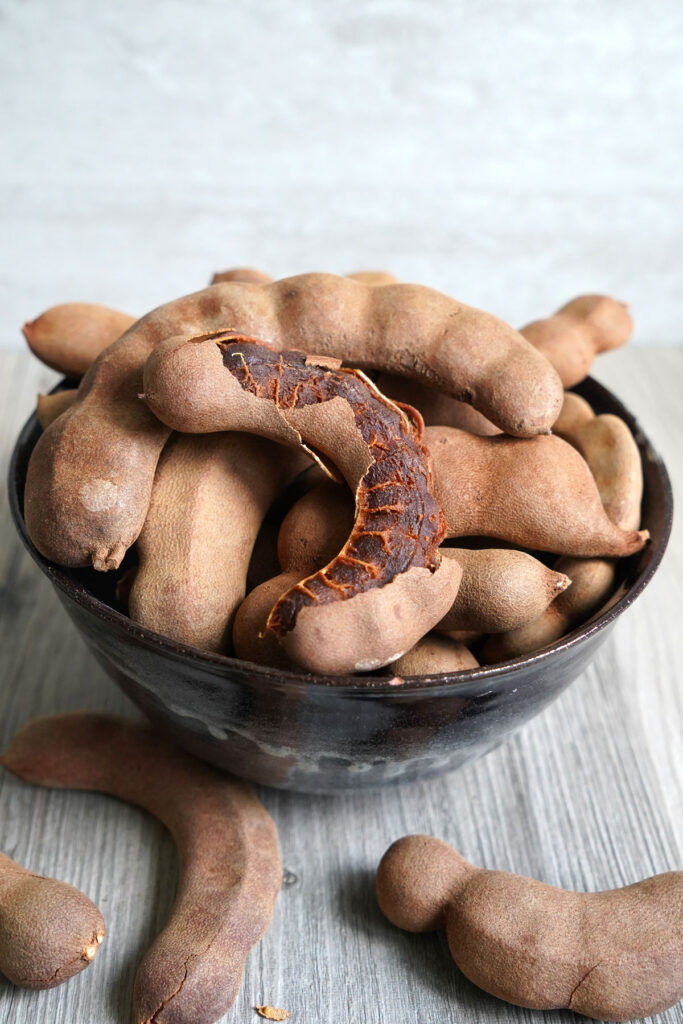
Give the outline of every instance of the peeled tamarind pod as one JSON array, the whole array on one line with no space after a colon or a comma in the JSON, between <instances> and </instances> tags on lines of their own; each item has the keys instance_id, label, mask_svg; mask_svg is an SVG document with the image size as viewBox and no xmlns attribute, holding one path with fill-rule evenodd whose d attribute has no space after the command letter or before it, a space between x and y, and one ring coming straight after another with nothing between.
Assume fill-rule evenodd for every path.
<instances>
[{"instance_id":1,"label":"peeled tamarind pod","mask_svg":"<svg viewBox=\"0 0 683 1024\"><path fill-rule=\"evenodd\" d=\"M254 284L268 284L272 282L273 278L265 272L252 268L234 268L229 270L215 273L212 278L211 283L212 285L224 282L238 282Z\"/></svg>"},{"instance_id":2,"label":"peeled tamarind pod","mask_svg":"<svg viewBox=\"0 0 683 1024\"><path fill-rule=\"evenodd\" d=\"M267 629L268 618L273 607L284 594L299 583L301 576L296 572L285 572L255 587L246 597L237 610L233 626L233 645L237 657L258 664L278 668L300 670L287 655L274 632Z\"/></svg>"},{"instance_id":3,"label":"peeled tamarind pod","mask_svg":"<svg viewBox=\"0 0 683 1024\"><path fill-rule=\"evenodd\" d=\"M595 418L595 414L589 403L581 396L572 392L566 392L560 414L553 427L553 432L571 443L571 435L581 426Z\"/></svg>"},{"instance_id":4,"label":"peeled tamarind pod","mask_svg":"<svg viewBox=\"0 0 683 1024\"><path fill-rule=\"evenodd\" d=\"M659 874L623 888L595 893L572 893L526 877L474 867L446 843L431 836L411 835L398 840L385 852L377 871L376 894L380 908L392 923L407 931L429 931L445 926L452 959L468 979L487 992L514 1005L537 1009L565 1008L598 1020L624 1021L648 1017L671 1006L683 996L683 871Z\"/></svg>"},{"instance_id":5,"label":"peeled tamarind pod","mask_svg":"<svg viewBox=\"0 0 683 1024\"><path fill-rule=\"evenodd\" d=\"M518 547L581 556L627 556L641 549L649 536L647 531L622 530L609 519L603 507L597 487L586 461L570 444L555 436L542 436L522 442L506 436L481 438L453 428L431 427L425 429L425 440L432 456L434 468L435 494L446 515L449 536L487 535L513 542Z\"/></svg>"},{"instance_id":6,"label":"peeled tamarind pod","mask_svg":"<svg viewBox=\"0 0 683 1024\"><path fill-rule=\"evenodd\" d=\"M26 724L15 736L0 762L25 782L56 788L95 790L138 805L159 818L174 837L179 854L179 877L176 898L166 925L140 963L133 988L136 1024L212 1024L228 1010L238 994L247 953L268 929L283 875L274 823L249 785L224 775L169 744L146 725L113 715L82 712L41 717Z\"/></svg>"},{"instance_id":7,"label":"peeled tamarind pod","mask_svg":"<svg viewBox=\"0 0 683 1024\"><path fill-rule=\"evenodd\" d=\"M144 369L145 401L159 418L175 429L200 433L230 428L250 431L321 454L338 468L356 495L356 521L350 537L334 560L287 592L272 609L266 627L277 635L289 657L310 671L338 674L380 667L400 655L431 628L452 603L462 572L453 562L442 562L437 550L444 533L443 516L431 493L431 463L419 435L420 426L380 393L361 371L339 368L339 361L292 351L279 354L261 342L225 332L193 339L172 339L156 348Z\"/></svg>"},{"instance_id":8,"label":"peeled tamarind pod","mask_svg":"<svg viewBox=\"0 0 683 1024\"><path fill-rule=\"evenodd\" d=\"M277 349L296 345L305 350L340 356L352 365L365 365L427 378L436 386L467 399L509 433L524 436L549 431L558 414L563 396L560 379L540 354L505 323L422 286L400 284L377 287L333 275L309 274L257 287L240 282L222 282L153 310L101 354L86 374L75 405L46 430L31 456L25 492L26 524L33 543L45 557L65 566L94 565L102 570L115 568L142 528L148 507L156 463L169 433L138 400L144 363L159 341L180 335L188 337L225 328L265 338Z\"/></svg>"},{"instance_id":9,"label":"peeled tamarind pod","mask_svg":"<svg viewBox=\"0 0 683 1024\"><path fill-rule=\"evenodd\" d=\"M37 400L36 416L41 426L44 430L59 416L69 408L75 400L77 389L68 389L50 394L39 394Z\"/></svg>"},{"instance_id":10,"label":"peeled tamarind pod","mask_svg":"<svg viewBox=\"0 0 683 1024\"><path fill-rule=\"evenodd\" d=\"M571 584L568 575L551 570L529 554L512 549L487 549L445 548L441 547L442 557L455 559L464 570L461 584L452 606L435 628L440 632L455 630L470 630L480 633L495 633L513 629L536 618Z\"/></svg>"},{"instance_id":11,"label":"peeled tamarind pod","mask_svg":"<svg viewBox=\"0 0 683 1024\"><path fill-rule=\"evenodd\" d=\"M16 986L33 989L46 989L58 986L88 966L94 958L105 935L105 923L97 906L79 890L61 881L32 873L0 852L0 971Z\"/></svg>"},{"instance_id":12,"label":"peeled tamarind pod","mask_svg":"<svg viewBox=\"0 0 683 1024\"><path fill-rule=\"evenodd\" d=\"M479 663L466 646L448 637L429 634L421 639L408 651L388 667L392 674L400 677L457 672L478 667Z\"/></svg>"},{"instance_id":13,"label":"peeled tamarind pod","mask_svg":"<svg viewBox=\"0 0 683 1024\"><path fill-rule=\"evenodd\" d=\"M208 435L175 434L170 438L159 461L147 517L137 543L140 562L128 599L130 618L178 642L213 651L229 650L233 616L245 594L247 570L258 531L271 502L309 462L303 453L248 434L231 432Z\"/></svg>"},{"instance_id":14,"label":"peeled tamarind pod","mask_svg":"<svg viewBox=\"0 0 683 1024\"><path fill-rule=\"evenodd\" d=\"M545 355L558 372L565 388L570 388L584 379L588 374L596 354L622 346L632 334L633 324L625 304L603 295L583 295L574 299L562 307L552 317L532 322L522 329L520 333Z\"/></svg>"},{"instance_id":15,"label":"peeled tamarind pod","mask_svg":"<svg viewBox=\"0 0 683 1024\"><path fill-rule=\"evenodd\" d=\"M23 328L24 336L33 353L45 364L67 376L81 377L104 348L120 337L135 321L134 317L100 305L88 303L66 303L49 308L35 320L26 323Z\"/></svg>"}]
</instances>

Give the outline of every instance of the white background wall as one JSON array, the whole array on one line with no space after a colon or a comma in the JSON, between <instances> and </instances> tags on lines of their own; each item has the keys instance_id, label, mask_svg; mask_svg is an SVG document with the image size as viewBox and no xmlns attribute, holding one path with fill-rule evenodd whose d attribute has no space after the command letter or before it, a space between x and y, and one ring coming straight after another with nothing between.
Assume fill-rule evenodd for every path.
<instances>
[{"instance_id":1,"label":"white background wall","mask_svg":"<svg viewBox=\"0 0 683 1024\"><path fill-rule=\"evenodd\" d=\"M380 266L492 310L517 325L548 312L579 291L604 290L632 303L639 342L683 342L683 5L680 0L458 0L374 0L364 3L283 0L151 0L0 0L0 37L2 240L0 346L20 345L19 325L54 302L88 298L138 313L205 284L212 271L234 264L256 264L278 275L313 269L339 271Z\"/></svg>"}]
</instances>

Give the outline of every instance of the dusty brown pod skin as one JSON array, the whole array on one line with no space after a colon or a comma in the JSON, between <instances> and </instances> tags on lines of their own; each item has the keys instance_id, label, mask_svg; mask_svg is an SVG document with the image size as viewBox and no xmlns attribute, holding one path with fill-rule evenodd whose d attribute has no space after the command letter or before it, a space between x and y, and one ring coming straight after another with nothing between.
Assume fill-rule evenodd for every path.
<instances>
[{"instance_id":1,"label":"dusty brown pod skin","mask_svg":"<svg viewBox=\"0 0 683 1024\"><path fill-rule=\"evenodd\" d=\"M156 464L168 433L136 398L142 387L142 369L147 358L161 340L224 329L265 338L278 350L299 345L300 349L341 356L350 363L406 373L469 400L508 432L524 436L550 430L562 403L561 382L547 362L506 323L421 286L394 284L377 287L330 275L312 273L257 287L243 282L223 282L154 310L131 327L120 339L103 351L86 374L75 405L41 436L31 458L26 487L27 529L35 545L45 557L67 566L93 565L103 570L116 568L142 528L147 511Z\"/></svg>"},{"instance_id":2,"label":"dusty brown pod skin","mask_svg":"<svg viewBox=\"0 0 683 1024\"><path fill-rule=\"evenodd\" d=\"M421 639L405 654L386 668L386 672L399 677L405 677L444 673L453 673L478 667L479 663L469 649L464 645L448 637L431 633Z\"/></svg>"},{"instance_id":3,"label":"dusty brown pod skin","mask_svg":"<svg viewBox=\"0 0 683 1024\"><path fill-rule=\"evenodd\" d=\"M46 989L58 986L88 966L94 958L105 935L105 925L100 911L92 901L76 888L61 881L32 873L0 852L0 971L16 986L33 989Z\"/></svg>"},{"instance_id":4,"label":"dusty brown pod skin","mask_svg":"<svg viewBox=\"0 0 683 1024\"><path fill-rule=\"evenodd\" d=\"M160 819L170 831L179 849L179 878L175 901L168 922L138 967L134 991L136 1024L210 1024L223 1016L238 995L247 954L268 928L281 882L282 871L274 823L248 785L220 773L161 740L150 727L117 716L84 712L43 717L28 723L17 733L1 760L5 767L26 782L50 787L102 791L142 807Z\"/></svg>"},{"instance_id":5,"label":"dusty brown pod skin","mask_svg":"<svg viewBox=\"0 0 683 1024\"><path fill-rule=\"evenodd\" d=\"M234 650L237 657L256 664L285 669L302 670L287 655L274 632L267 629L268 618L273 607L284 594L299 583L301 576L295 572L284 572L260 584L249 593L239 607L235 616L232 634Z\"/></svg>"},{"instance_id":6,"label":"dusty brown pod skin","mask_svg":"<svg viewBox=\"0 0 683 1024\"><path fill-rule=\"evenodd\" d=\"M620 889L596 893L573 893L513 874L482 869L469 864L448 844L429 836L412 835L400 839L387 850L377 870L376 891L379 906L392 923L410 931L426 931L445 926L450 952L458 967L474 984L511 1004L537 1009L567 1008L598 1020L627 1021L661 1012L683 997L683 871L661 874Z\"/></svg>"},{"instance_id":7,"label":"dusty brown pod skin","mask_svg":"<svg viewBox=\"0 0 683 1024\"><path fill-rule=\"evenodd\" d=\"M44 430L56 419L64 412L73 405L77 394L77 389L67 389L51 394L39 394L37 400L36 415L42 429Z\"/></svg>"},{"instance_id":8,"label":"dusty brown pod skin","mask_svg":"<svg viewBox=\"0 0 683 1024\"><path fill-rule=\"evenodd\" d=\"M332 480L326 479L316 484L294 504L282 521L278 536L278 558L283 572L298 571L305 575L311 574L325 567L344 546L353 529L355 516L353 495L347 487Z\"/></svg>"},{"instance_id":9,"label":"dusty brown pod skin","mask_svg":"<svg viewBox=\"0 0 683 1024\"><path fill-rule=\"evenodd\" d=\"M459 428L480 436L494 436L501 433L500 429L469 404L437 390L427 384L396 374L381 373L376 380L379 389L394 401L408 403L417 408L423 417L426 426L447 426Z\"/></svg>"},{"instance_id":10,"label":"dusty brown pod skin","mask_svg":"<svg viewBox=\"0 0 683 1024\"><path fill-rule=\"evenodd\" d=\"M448 547L441 549L442 557L455 559L463 569L462 582L452 606L435 628L440 632L450 633L455 630L468 630L478 633L495 633L513 629L535 619L570 586L571 580L567 575L550 569L537 559L521 551L494 548L474 550Z\"/></svg>"},{"instance_id":11,"label":"dusty brown pod skin","mask_svg":"<svg viewBox=\"0 0 683 1024\"><path fill-rule=\"evenodd\" d=\"M430 628L452 601L460 576L450 564L444 572L437 550L444 533L443 516L431 492L431 464L418 434L422 425L384 397L360 371L341 369L337 361L293 351L278 353L256 340L220 334L191 340L175 339L158 347L145 368L145 400L158 417L176 429L199 432L224 429L227 425L316 451L336 465L356 494L355 528L340 553L322 569L303 580L275 604L266 627L279 637L290 657L309 670L335 674L378 667L399 655Z\"/></svg>"},{"instance_id":12,"label":"dusty brown pod skin","mask_svg":"<svg viewBox=\"0 0 683 1024\"><path fill-rule=\"evenodd\" d=\"M131 619L171 639L206 650L230 652L233 617L245 594L247 573L254 543L264 517L273 500L309 462L304 454L252 435L232 432L209 435L172 434L158 463L148 514L137 543L139 566L127 601Z\"/></svg>"},{"instance_id":13,"label":"dusty brown pod skin","mask_svg":"<svg viewBox=\"0 0 683 1024\"><path fill-rule=\"evenodd\" d=\"M346 275L351 279L367 285L376 287L385 285L398 283L398 279L392 274L386 271L358 271Z\"/></svg>"},{"instance_id":14,"label":"dusty brown pod skin","mask_svg":"<svg viewBox=\"0 0 683 1024\"><path fill-rule=\"evenodd\" d=\"M553 433L572 443L571 438L574 432L580 427L595 418L595 414L589 403L581 396L572 392L566 392L560 414L553 427Z\"/></svg>"},{"instance_id":15,"label":"dusty brown pod skin","mask_svg":"<svg viewBox=\"0 0 683 1024\"><path fill-rule=\"evenodd\" d=\"M586 378L589 372L595 355L623 345L632 334L633 324L625 304L603 295L583 295L572 300L560 309L551 317L533 322L522 328L520 333L548 358L557 371L565 388L570 388Z\"/></svg>"},{"instance_id":16,"label":"dusty brown pod skin","mask_svg":"<svg viewBox=\"0 0 683 1024\"><path fill-rule=\"evenodd\" d=\"M617 526L626 530L636 529L639 525L643 484L642 465L637 445L627 425L619 418L610 414L588 417L584 408L567 402L563 428L566 437L584 457L594 477L606 513ZM614 559L563 557L554 566L556 571L566 573L572 580L572 586L537 618L488 640L481 655L483 663L493 663L519 656L547 646L584 622L601 609L614 590L617 566Z\"/></svg>"},{"instance_id":17,"label":"dusty brown pod skin","mask_svg":"<svg viewBox=\"0 0 683 1024\"><path fill-rule=\"evenodd\" d=\"M135 318L104 306L88 303L66 303L49 308L35 320L25 323L23 333L30 348L42 362L69 377L81 377L104 348L119 338L135 322Z\"/></svg>"},{"instance_id":18,"label":"dusty brown pod skin","mask_svg":"<svg viewBox=\"0 0 683 1024\"><path fill-rule=\"evenodd\" d=\"M239 282L253 284L270 284L273 280L272 276L260 270L253 268L232 268L232 269L214 274L211 281L211 285L227 282Z\"/></svg>"},{"instance_id":19,"label":"dusty brown pod skin","mask_svg":"<svg viewBox=\"0 0 683 1024\"><path fill-rule=\"evenodd\" d=\"M432 456L436 496L446 515L449 536L488 535L510 541L519 547L583 557L618 557L630 555L641 549L649 536L647 531L622 530L608 518L588 464L573 447L559 437L545 436L522 441L505 436L481 438L453 428L432 427L425 430L425 440Z\"/></svg>"}]
</instances>

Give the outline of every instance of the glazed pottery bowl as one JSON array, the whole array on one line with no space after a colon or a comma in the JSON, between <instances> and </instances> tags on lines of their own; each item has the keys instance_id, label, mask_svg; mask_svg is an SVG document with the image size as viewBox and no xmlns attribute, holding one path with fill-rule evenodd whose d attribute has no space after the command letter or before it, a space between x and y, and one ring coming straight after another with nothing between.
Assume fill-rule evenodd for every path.
<instances>
[{"instance_id":1,"label":"glazed pottery bowl","mask_svg":"<svg viewBox=\"0 0 683 1024\"><path fill-rule=\"evenodd\" d=\"M619 590L610 604L589 622L542 651L498 665L450 674L414 677L394 684L386 676L322 677L276 670L183 646L132 622L115 602L113 573L64 569L42 558L29 540L23 519L23 490L29 458L41 429L32 415L16 441L10 467L9 494L14 523L29 553L52 585L73 623L105 671L157 727L183 747L222 769L257 782L293 790L323 792L379 786L425 778L454 769L494 748L547 706L586 668L618 619L640 595L661 562L671 528L673 501L667 470L634 418L608 390L589 378L576 389L600 413L616 413L630 425L641 452L645 480L642 523L651 533L651 542L643 551L620 563Z\"/></svg>"}]
</instances>

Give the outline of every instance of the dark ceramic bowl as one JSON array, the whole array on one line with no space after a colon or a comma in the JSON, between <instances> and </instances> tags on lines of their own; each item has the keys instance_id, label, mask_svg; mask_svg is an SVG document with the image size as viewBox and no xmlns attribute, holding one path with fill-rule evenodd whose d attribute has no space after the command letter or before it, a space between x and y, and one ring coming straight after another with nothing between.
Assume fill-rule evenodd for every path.
<instances>
[{"instance_id":1,"label":"dark ceramic bowl","mask_svg":"<svg viewBox=\"0 0 683 1024\"><path fill-rule=\"evenodd\" d=\"M620 595L600 615L543 651L495 666L449 674L415 677L397 686L378 676L319 677L276 670L183 646L136 624L116 609L111 574L62 569L41 557L27 536L23 516L23 491L28 460L41 429L32 415L17 440L10 465L9 496L15 526L33 559L54 586L71 619L103 668L154 724L198 757L249 780L293 790L325 792L416 780L449 771L493 749L552 702L587 666L619 617L642 592L659 565L669 537L674 503L666 468L633 417L610 392L589 377L577 390L600 412L615 413L627 421L639 445L644 471L643 526L649 529L652 541L642 552L620 563Z\"/></svg>"}]
</instances>

